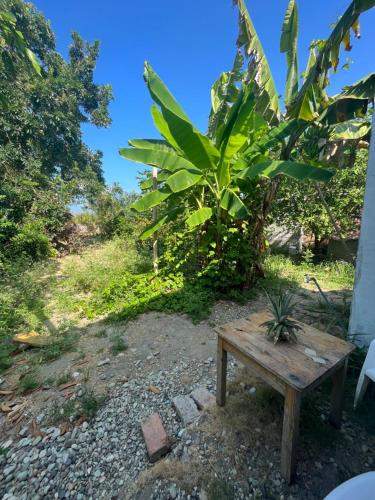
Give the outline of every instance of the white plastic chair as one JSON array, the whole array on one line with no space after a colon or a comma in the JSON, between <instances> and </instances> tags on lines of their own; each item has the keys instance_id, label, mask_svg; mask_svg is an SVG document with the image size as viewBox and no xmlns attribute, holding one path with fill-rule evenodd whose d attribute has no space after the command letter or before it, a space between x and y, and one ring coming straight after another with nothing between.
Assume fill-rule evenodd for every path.
<instances>
[{"instance_id":1,"label":"white plastic chair","mask_svg":"<svg viewBox=\"0 0 375 500\"><path fill-rule=\"evenodd\" d=\"M354 404L355 409L358 403L363 397L367 388L369 381L371 380L375 383L375 340L372 340L369 347L360 375L358 381L355 395Z\"/></svg>"},{"instance_id":2,"label":"white plastic chair","mask_svg":"<svg viewBox=\"0 0 375 500\"><path fill-rule=\"evenodd\" d=\"M374 500L375 484L375 472L371 471L357 476L348 480L340 485L327 495L324 500Z\"/></svg>"}]
</instances>

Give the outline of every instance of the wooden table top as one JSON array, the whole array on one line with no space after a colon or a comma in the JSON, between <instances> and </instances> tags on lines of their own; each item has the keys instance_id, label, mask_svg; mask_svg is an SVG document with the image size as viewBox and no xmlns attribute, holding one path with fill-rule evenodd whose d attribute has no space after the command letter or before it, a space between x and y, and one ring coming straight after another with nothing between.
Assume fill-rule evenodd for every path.
<instances>
[{"instance_id":1,"label":"wooden table top","mask_svg":"<svg viewBox=\"0 0 375 500\"><path fill-rule=\"evenodd\" d=\"M237 349L244 355L250 358L288 385L299 391L303 391L323 378L330 371L334 371L334 367L344 360L355 348L353 344L321 331L309 325L299 322L303 330L296 333L298 339L296 343L279 341L276 345L267 337L265 328L259 325L273 317L268 310L262 310L245 319L241 319L215 328L215 330L223 340Z\"/></svg>"}]
</instances>

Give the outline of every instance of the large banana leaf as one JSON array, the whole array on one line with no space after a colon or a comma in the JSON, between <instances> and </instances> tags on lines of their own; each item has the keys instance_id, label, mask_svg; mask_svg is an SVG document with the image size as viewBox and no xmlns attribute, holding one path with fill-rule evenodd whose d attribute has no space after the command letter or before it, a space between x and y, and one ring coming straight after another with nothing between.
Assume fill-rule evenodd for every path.
<instances>
[{"instance_id":1,"label":"large banana leaf","mask_svg":"<svg viewBox=\"0 0 375 500\"><path fill-rule=\"evenodd\" d=\"M218 172L218 181L220 189L227 186L230 181L230 161L235 154L242 148L247 141L249 137L251 129L255 126L256 120L254 109L255 103L254 95L250 90L250 88L246 88L237 99L241 102L239 106L234 105L231 110L227 124L223 133L223 137L221 145L221 157Z\"/></svg>"},{"instance_id":2,"label":"large banana leaf","mask_svg":"<svg viewBox=\"0 0 375 500\"><path fill-rule=\"evenodd\" d=\"M251 19L244 0L233 0L233 3L238 6L239 12L239 34L237 44L238 48L244 48L246 54L250 59L250 63L251 81L255 83L257 87L257 108L262 116L270 123L274 123L279 120L280 110L278 95L273 79L271 71L261 43Z\"/></svg>"},{"instance_id":3,"label":"large banana leaf","mask_svg":"<svg viewBox=\"0 0 375 500\"><path fill-rule=\"evenodd\" d=\"M155 125L161 134L166 140L179 154L184 154L179 147L171 132L168 124L164 118L161 112L154 103L151 108L151 114Z\"/></svg>"},{"instance_id":4,"label":"large banana leaf","mask_svg":"<svg viewBox=\"0 0 375 500\"><path fill-rule=\"evenodd\" d=\"M355 120L351 120L340 123L332 127L330 134L330 140L336 141L339 140L350 140L359 139L367 135L371 129L371 124L366 120L360 119Z\"/></svg>"},{"instance_id":5,"label":"large banana leaf","mask_svg":"<svg viewBox=\"0 0 375 500\"><path fill-rule=\"evenodd\" d=\"M208 137L200 133L192 124L185 113L179 105L158 75L154 72L149 64L145 62L145 70L144 77L151 95L154 100L160 106L162 115L168 127L169 132L172 136L179 149L183 151L186 158L199 168L204 169L210 168L214 170L218 157L219 159L219 153L210 141ZM163 132L164 137L169 141Z\"/></svg>"},{"instance_id":6,"label":"large banana leaf","mask_svg":"<svg viewBox=\"0 0 375 500\"><path fill-rule=\"evenodd\" d=\"M238 49L234 62L233 67L231 71L222 73L213 86L211 90L211 98L212 106L209 118L208 136L212 138L216 138L216 132L219 126L225 123L229 111L231 106L237 99L239 91L236 85L236 83L242 80L244 59L240 51Z\"/></svg>"},{"instance_id":7,"label":"large banana leaf","mask_svg":"<svg viewBox=\"0 0 375 500\"><path fill-rule=\"evenodd\" d=\"M287 104L298 91L298 57L297 52L298 30L298 12L296 0L290 0L285 14L280 42L280 50L282 53L286 53L287 65L288 66L287 79L285 93L285 103Z\"/></svg>"},{"instance_id":8,"label":"large banana leaf","mask_svg":"<svg viewBox=\"0 0 375 500\"><path fill-rule=\"evenodd\" d=\"M140 163L153 166L170 171L174 171L180 169L195 169L195 166L184 158L179 156L173 151L161 149L151 149L129 148L123 148L119 150L121 156L129 160Z\"/></svg>"},{"instance_id":9,"label":"large banana leaf","mask_svg":"<svg viewBox=\"0 0 375 500\"><path fill-rule=\"evenodd\" d=\"M166 191L156 190L148 193L131 205L131 208L139 212L143 212L154 207L158 205L167 199L172 193L171 191Z\"/></svg>"},{"instance_id":10,"label":"large banana leaf","mask_svg":"<svg viewBox=\"0 0 375 500\"><path fill-rule=\"evenodd\" d=\"M301 113L301 108L307 93L310 92L312 86L323 77L323 81L327 80L326 76L331 68L337 67L340 48L341 43L347 39L350 32L351 27L358 23L359 15L375 5L375 0L353 0L343 15L336 24L331 34L326 42L319 52L315 63L305 78L305 82L296 96L291 103L288 109L289 116L298 118L302 118ZM350 44L346 43L346 49L349 50ZM356 36L359 36L357 29ZM311 119L315 118L314 115Z\"/></svg>"},{"instance_id":11,"label":"large banana leaf","mask_svg":"<svg viewBox=\"0 0 375 500\"><path fill-rule=\"evenodd\" d=\"M174 152L174 150L165 140L153 139L131 139L127 141L129 145L140 149L147 149L158 150L158 149L166 151Z\"/></svg>"},{"instance_id":12,"label":"large banana leaf","mask_svg":"<svg viewBox=\"0 0 375 500\"><path fill-rule=\"evenodd\" d=\"M202 172L197 169L193 170L180 170L176 172L167 178L166 183L174 193L182 191L191 187L196 184L201 180L202 176Z\"/></svg>"},{"instance_id":13,"label":"large banana leaf","mask_svg":"<svg viewBox=\"0 0 375 500\"><path fill-rule=\"evenodd\" d=\"M201 207L195 211L187 218L186 223L190 230L197 226L202 224L212 217L213 212L212 208L208 207Z\"/></svg>"},{"instance_id":14,"label":"large banana leaf","mask_svg":"<svg viewBox=\"0 0 375 500\"><path fill-rule=\"evenodd\" d=\"M271 178L281 174L286 175L300 181L305 180L321 181L326 182L332 177L333 173L328 170L310 165L291 161L282 161L270 160L265 162L259 163L246 168L237 175L237 178L242 179L251 179L259 175Z\"/></svg>"},{"instance_id":15,"label":"large banana leaf","mask_svg":"<svg viewBox=\"0 0 375 500\"><path fill-rule=\"evenodd\" d=\"M246 218L249 214L247 207L243 203L236 193L227 187L223 192L220 203L221 208L225 209L234 219L242 219Z\"/></svg>"},{"instance_id":16,"label":"large banana leaf","mask_svg":"<svg viewBox=\"0 0 375 500\"><path fill-rule=\"evenodd\" d=\"M370 74L353 84L349 86L344 87L340 97L350 98L365 99L373 99L375 96L375 73L370 73Z\"/></svg>"},{"instance_id":17,"label":"large banana leaf","mask_svg":"<svg viewBox=\"0 0 375 500\"><path fill-rule=\"evenodd\" d=\"M164 224L176 219L177 215L181 213L184 210L178 207L176 208L171 210L165 214L164 214L155 221L150 225L141 233L140 238L141 240L145 240L151 236L163 226Z\"/></svg>"}]
</instances>

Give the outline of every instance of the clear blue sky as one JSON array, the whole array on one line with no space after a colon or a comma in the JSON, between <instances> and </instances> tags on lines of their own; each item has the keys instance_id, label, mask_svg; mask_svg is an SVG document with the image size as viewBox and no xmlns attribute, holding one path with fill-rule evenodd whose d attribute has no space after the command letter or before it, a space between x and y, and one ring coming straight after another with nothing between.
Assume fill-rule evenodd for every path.
<instances>
[{"instance_id":1,"label":"clear blue sky","mask_svg":"<svg viewBox=\"0 0 375 500\"><path fill-rule=\"evenodd\" d=\"M124 160L118 154L118 148L126 146L128 138L158 137L150 115L151 100L142 78L144 60L149 60L184 108L196 126L205 132L210 108L210 89L220 72L230 69L235 51L235 44L237 29L237 12L232 6L232 0L145 0L141 1L119 0L34 0L34 4L41 10L50 21L57 38L58 50L66 57L71 31L77 31L87 40L101 40L101 50L96 72L96 82L112 84L115 99L109 108L113 123L109 129L100 129L90 126L84 127L84 138L91 148L100 149L104 154L103 165L107 183L119 182L126 190L137 190L136 172L142 167ZM247 5L261 39L276 81L278 92L283 94L285 77L285 57L279 53L279 41L281 25L288 0L247 0ZM312 39L328 37L330 26L347 7L350 0L299 0L300 26L299 50L301 71L306 63L308 46ZM362 39L353 41L353 49L342 58L348 56L354 61L349 71L341 70L332 80L331 92L337 93L343 85L354 82L374 69L375 33L375 8L361 16Z\"/></svg>"}]
</instances>

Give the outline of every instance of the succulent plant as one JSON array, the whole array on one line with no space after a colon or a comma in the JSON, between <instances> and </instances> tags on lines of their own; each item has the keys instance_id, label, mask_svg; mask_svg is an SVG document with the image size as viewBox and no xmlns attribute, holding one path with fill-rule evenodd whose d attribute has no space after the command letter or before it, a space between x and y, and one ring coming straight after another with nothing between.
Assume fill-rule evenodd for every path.
<instances>
[{"instance_id":1,"label":"succulent plant","mask_svg":"<svg viewBox=\"0 0 375 500\"><path fill-rule=\"evenodd\" d=\"M293 311L294 305L292 301L292 295L280 291L272 295L267 294L270 302L270 310L274 318L261 324L261 325L267 328L267 336L273 339L275 345L279 340L288 341L297 341L296 331L302 331L302 327L297 322L289 318Z\"/></svg>"}]
</instances>

